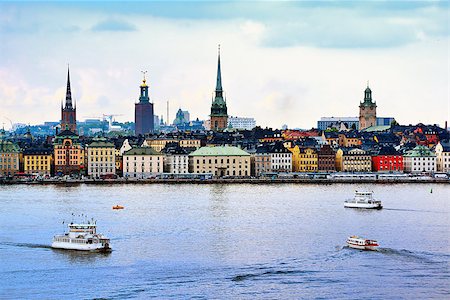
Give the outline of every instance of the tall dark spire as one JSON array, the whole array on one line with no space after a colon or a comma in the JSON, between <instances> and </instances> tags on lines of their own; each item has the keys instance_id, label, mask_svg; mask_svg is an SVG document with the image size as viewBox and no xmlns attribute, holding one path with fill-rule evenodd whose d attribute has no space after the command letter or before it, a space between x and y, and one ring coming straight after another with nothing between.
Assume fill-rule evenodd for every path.
<instances>
[{"instance_id":1,"label":"tall dark spire","mask_svg":"<svg viewBox=\"0 0 450 300\"><path fill-rule=\"evenodd\" d=\"M222 97L222 91L223 93L222 86L221 75L220 58L220 45L219 43L218 50L218 64L217 73L216 90L216 97Z\"/></svg>"},{"instance_id":2,"label":"tall dark spire","mask_svg":"<svg viewBox=\"0 0 450 300\"><path fill-rule=\"evenodd\" d=\"M72 100L71 93L70 80L70 76L69 67L68 65L67 81L66 98L65 104L65 108L72 108Z\"/></svg>"}]
</instances>

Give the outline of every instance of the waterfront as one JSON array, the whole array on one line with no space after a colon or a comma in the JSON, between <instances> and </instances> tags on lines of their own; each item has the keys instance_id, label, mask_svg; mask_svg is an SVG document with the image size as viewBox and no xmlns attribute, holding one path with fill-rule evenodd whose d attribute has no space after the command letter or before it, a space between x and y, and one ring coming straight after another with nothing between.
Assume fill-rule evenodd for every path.
<instances>
[{"instance_id":1,"label":"waterfront","mask_svg":"<svg viewBox=\"0 0 450 300\"><path fill-rule=\"evenodd\" d=\"M0 224L0 273L3 280L0 298L72 298L192 298L289 299L298 298L447 298L450 292L449 200L450 186L442 184L398 184L394 185L344 184L323 185L311 184L256 185L242 184L178 185L157 184L147 185L82 185L72 186L55 185L33 186L18 185L0 186L1 219ZM99 231L110 236L114 251L109 255L56 251L49 248L52 236L63 231L62 220L70 221L72 213L90 215L98 220ZM343 208L343 200L352 197L355 189L373 189L376 198L383 201L384 209L379 211L363 211ZM356 234L379 240L381 249L377 252L361 252L344 247L347 235ZM110 208L116 204L125 205L125 210L115 211Z\"/></svg>"}]
</instances>

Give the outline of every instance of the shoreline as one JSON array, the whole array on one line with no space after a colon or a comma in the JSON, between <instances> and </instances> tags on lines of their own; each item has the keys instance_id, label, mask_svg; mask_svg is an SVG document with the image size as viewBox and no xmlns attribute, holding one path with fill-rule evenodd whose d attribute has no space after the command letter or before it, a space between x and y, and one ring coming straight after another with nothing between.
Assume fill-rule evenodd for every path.
<instances>
[{"instance_id":1,"label":"shoreline","mask_svg":"<svg viewBox=\"0 0 450 300\"><path fill-rule=\"evenodd\" d=\"M450 180L446 179L439 179L433 178L425 179L421 178L417 179L342 179L303 179L299 178L269 179L252 179L209 179L205 180L197 179L132 179L125 180L121 179L117 180L111 179L102 180L82 179L78 180L74 179L68 180L56 180L34 181L24 181L16 180L0 181L0 186L5 185L76 185L83 184L94 185L127 184L358 184L362 183L379 184L392 184L415 183L424 184L428 183L439 184L450 184Z\"/></svg>"}]
</instances>

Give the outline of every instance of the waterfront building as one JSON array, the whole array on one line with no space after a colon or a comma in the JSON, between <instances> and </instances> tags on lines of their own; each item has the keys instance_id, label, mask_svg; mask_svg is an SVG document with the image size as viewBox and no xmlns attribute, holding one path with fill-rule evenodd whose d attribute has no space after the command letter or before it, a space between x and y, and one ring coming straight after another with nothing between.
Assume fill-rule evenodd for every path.
<instances>
[{"instance_id":1,"label":"waterfront building","mask_svg":"<svg viewBox=\"0 0 450 300\"><path fill-rule=\"evenodd\" d=\"M436 166L436 154L432 152L429 148L425 146L419 145L413 149L406 152L403 156L404 172L409 173L431 173L437 171Z\"/></svg>"},{"instance_id":2,"label":"waterfront building","mask_svg":"<svg viewBox=\"0 0 450 300\"><path fill-rule=\"evenodd\" d=\"M360 103L359 110L359 130L362 130L368 127L375 126L377 125L376 110L377 106L375 102L373 101L372 100L372 92L368 85L364 93L364 101Z\"/></svg>"},{"instance_id":3,"label":"waterfront building","mask_svg":"<svg viewBox=\"0 0 450 300\"><path fill-rule=\"evenodd\" d=\"M134 147L123 154L123 173L124 177L139 178L149 178L154 177L159 174L163 173L164 157L162 153L158 152L153 149L149 147Z\"/></svg>"},{"instance_id":4,"label":"waterfront building","mask_svg":"<svg viewBox=\"0 0 450 300\"><path fill-rule=\"evenodd\" d=\"M292 148L288 148L292 153L292 168L293 172L317 172L318 168L318 157L316 149L309 147L300 147L297 145Z\"/></svg>"},{"instance_id":5,"label":"waterfront building","mask_svg":"<svg viewBox=\"0 0 450 300\"><path fill-rule=\"evenodd\" d=\"M380 149L376 155L372 155L372 170L376 172L397 171L403 171L403 156L391 146L387 146Z\"/></svg>"},{"instance_id":6,"label":"waterfront building","mask_svg":"<svg viewBox=\"0 0 450 300\"><path fill-rule=\"evenodd\" d=\"M76 105L75 107L72 103L71 89L70 80L69 68L68 70L67 79L66 96L64 105L64 107L62 102L61 104L61 131L67 130L71 131L75 133L77 132L76 115Z\"/></svg>"},{"instance_id":7,"label":"waterfront building","mask_svg":"<svg viewBox=\"0 0 450 300\"><path fill-rule=\"evenodd\" d=\"M372 167L371 161L371 157L368 152L361 149L355 148L339 148L336 153L336 170L344 172L371 172Z\"/></svg>"},{"instance_id":8,"label":"waterfront building","mask_svg":"<svg viewBox=\"0 0 450 300\"><path fill-rule=\"evenodd\" d=\"M435 152L437 157L437 171L440 172L450 173L450 144L449 142L445 143L441 141L437 144L435 148Z\"/></svg>"},{"instance_id":9,"label":"waterfront building","mask_svg":"<svg viewBox=\"0 0 450 300\"><path fill-rule=\"evenodd\" d=\"M210 126L211 130L218 131L222 131L227 128L228 122L228 118L226 101L223 95L222 83L221 78L220 54L220 47L219 49L217 75L216 83L215 96L212 102L211 107L210 122Z\"/></svg>"},{"instance_id":10,"label":"waterfront building","mask_svg":"<svg viewBox=\"0 0 450 300\"><path fill-rule=\"evenodd\" d=\"M250 163L250 154L243 150L236 147L226 146L218 146L214 147L202 147L193 152L189 156L189 165L190 173L211 173L215 176L219 177L228 176L250 176L250 172L251 168Z\"/></svg>"},{"instance_id":11,"label":"waterfront building","mask_svg":"<svg viewBox=\"0 0 450 300\"><path fill-rule=\"evenodd\" d=\"M230 116L228 119L228 125L226 125L230 128L241 130L252 130L255 126L256 128L256 122L254 118L246 117L236 117Z\"/></svg>"},{"instance_id":12,"label":"waterfront building","mask_svg":"<svg viewBox=\"0 0 450 300\"><path fill-rule=\"evenodd\" d=\"M20 171L20 162L21 156L20 147L15 143L8 141L4 139L0 139L0 176L12 176Z\"/></svg>"},{"instance_id":13,"label":"waterfront building","mask_svg":"<svg viewBox=\"0 0 450 300\"><path fill-rule=\"evenodd\" d=\"M321 172L332 172L336 171L336 154L332 147L329 145L323 145L318 152L318 171Z\"/></svg>"},{"instance_id":14,"label":"waterfront building","mask_svg":"<svg viewBox=\"0 0 450 300\"><path fill-rule=\"evenodd\" d=\"M154 132L154 105L150 101L148 90L148 86L146 82L145 74L143 81L140 87L140 93L139 102L135 104L135 135L142 135Z\"/></svg>"},{"instance_id":15,"label":"waterfront building","mask_svg":"<svg viewBox=\"0 0 450 300\"><path fill-rule=\"evenodd\" d=\"M292 172L292 152L287 149L282 142L275 142L274 144L269 147L269 151L271 160L271 171L274 172Z\"/></svg>"},{"instance_id":16,"label":"waterfront building","mask_svg":"<svg viewBox=\"0 0 450 300\"><path fill-rule=\"evenodd\" d=\"M103 138L95 139L95 140L86 146L87 164L87 175L88 175L94 178L98 178L103 175L110 175L116 173L116 166L115 157L116 159L115 147L113 143L107 141Z\"/></svg>"},{"instance_id":17,"label":"waterfront building","mask_svg":"<svg viewBox=\"0 0 450 300\"><path fill-rule=\"evenodd\" d=\"M79 174L85 172L85 153L83 148L79 140L79 136L75 133L69 130L65 130L57 134L53 142L54 148L55 175L66 175Z\"/></svg>"},{"instance_id":18,"label":"waterfront building","mask_svg":"<svg viewBox=\"0 0 450 300\"><path fill-rule=\"evenodd\" d=\"M253 166L254 172L251 174L260 177L262 174L271 172L271 155L268 150L268 145L264 145L266 146L261 146L257 148L255 154L254 152L253 161Z\"/></svg>"},{"instance_id":19,"label":"waterfront building","mask_svg":"<svg viewBox=\"0 0 450 300\"><path fill-rule=\"evenodd\" d=\"M189 158L188 153L185 148L181 147L178 143L174 142L175 143L168 143L165 148L161 151L164 155L164 173L179 174L184 174L189 173Z\"/></svg>"},{"instance_id":20,"label":"waterfront building","mask_svg":"<svg viewBox=\"0 0 450 300\"><path fill-rule=\"evenodd\" d=\"M52 171L53 161L53 154L52 149L35 147L36 148L29 148L24 150L23 153L24 169L24 173L29 174L47 175L51 175Z\"/></svg>"}]
</instances>

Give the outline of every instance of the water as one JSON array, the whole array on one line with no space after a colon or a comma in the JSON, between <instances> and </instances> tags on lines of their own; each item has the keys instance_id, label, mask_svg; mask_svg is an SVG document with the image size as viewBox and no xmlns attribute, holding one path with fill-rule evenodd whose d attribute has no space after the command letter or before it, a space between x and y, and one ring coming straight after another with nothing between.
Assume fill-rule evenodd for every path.
<instances>
[{"instance_id":1,"label":"water","mask_svg":"<svg viewBox=\"0 0 450 300\"><path fill-rule=\"evenodd\" d=\"M63 186L0 186L0 298L90 299L94 298L125 299L129 298L226 299L370 298L375 299L448 298L450 294L450 198L450 185L401 184L395 185L240 185L161 185ZM64 230L62 220L71 221L71 213L88 215L98 219L99 232L109 235L114 252L110 254L90 254L49 249L53 235ZM383 201L384 209L379 211L345 209L342 201L353 196L354 189L373 189L377 198ZM378 239L381 249L374 253L345 248L346 237L353 234ZM116 204L124 205L126 209L115 211L110 208Z\"/></svg>"}]
</instances>

